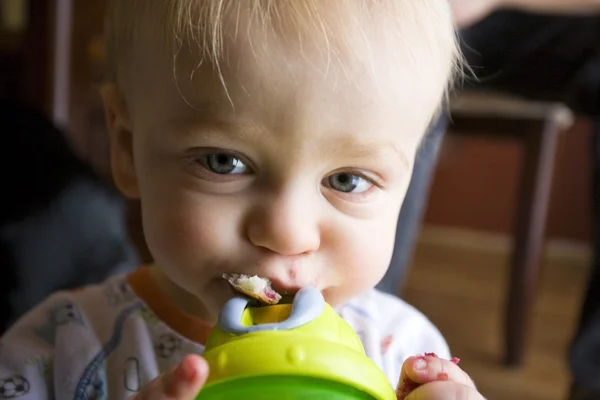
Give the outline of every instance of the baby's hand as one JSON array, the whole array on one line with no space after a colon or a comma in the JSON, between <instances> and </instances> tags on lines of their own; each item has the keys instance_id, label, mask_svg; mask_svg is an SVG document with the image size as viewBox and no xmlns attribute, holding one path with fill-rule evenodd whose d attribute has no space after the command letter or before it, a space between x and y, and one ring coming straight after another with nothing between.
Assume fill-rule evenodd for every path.
<instances>
[{"instance_id":1,"label":"baby's hand","mask_svg":"<svg viewBox=\"0 0 600 400\"><path fill-rule=\"evenodd\" d=\"M161 375L152 381L137 394L131 397L129 400L194 400L200 391L206 381L209 371L207 362L202 357L195 355L188 355L181 362L171 370Z\"/></svg>"},{"instance_id":2,"label":"baby's hand","mask_svg":"<svg viewBox=\"0 0 600 400\"><path fill-rule=\"evenodd\" d=\"M442 359L431 353L424 356L417 356L408 358L403 365L399 384L396 392L398 400L484 400L483 396L478 393L473 382L467 374L458 366L458 359L446 360Z\"/></svg>"}]
</instances>

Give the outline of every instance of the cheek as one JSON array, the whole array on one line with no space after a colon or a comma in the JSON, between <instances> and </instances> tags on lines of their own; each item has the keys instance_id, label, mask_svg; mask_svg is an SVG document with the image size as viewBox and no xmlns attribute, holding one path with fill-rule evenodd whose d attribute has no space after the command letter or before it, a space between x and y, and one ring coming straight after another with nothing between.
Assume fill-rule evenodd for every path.
<instances>
[{"instance_id":1,"label":"cheek","mask_svg":"<svg viewBox=\"0 0 600 400\"><path fill-rule=\"evenodd\" d=\"M337 270L333 271L336 275L334 279L338 284L335 289L330 291L328 301L334 304L338 305L372 288L381 280L388 268L392 255L394 243L397 215L391 212L388 218L383 218L349 229L344 230L343 236L339 236L335 250L337 261L332 264L337 266Z\"/></svg>"},{"instance_id":2,"label":"cheek","mask_svg":"<svg viewBox=\"0 0 600 400\"><path fill-rule=\"evenodd\" d=\"M395 225L386 221L382 221L359 233L354 242L352 256L353 264L353 269L357 277L355 280L357 284L368 281L370 286L375 285L384 275L390 263L393 250L395 231Z\"/></svg>"},{"instance_id":3,"label":"cheek","mask_svg":"<svg viewBox=\"0 0 600 400\"><path fill-rule=\"evenodd\" d=\"M142 218L146 242L155 262L173 278L175 274L182 276L186 274L191 278L196 274L206 273L207 267L211 267L218 260L226 260L232 246L239 241L236 227L238 215L242 210L226 200L205 194L198 190L196 181L188 174L183 172L180 164L149 151L139 151L137 164L142 204ZM222 267L217 264L215 268Z\"/></svg>"},{"instance_id":4,"label":"cheek","mask_svg":"<svg viewBox=\"0 0 600 400\"><path fill-rule=\"evenodd\" d=\"M196 193L184 193L171 190L145 197L142 207L145 234L149 249L157 263L166 269L184 271L192 276L196 273L206 272L207 268L211 268L211 275L218 274L220 269L226 269L227 255L231 253L231 249L239 240L237 235L235 211L230 209L223 201L218 201Z\"/></svg>"}]
</instances>

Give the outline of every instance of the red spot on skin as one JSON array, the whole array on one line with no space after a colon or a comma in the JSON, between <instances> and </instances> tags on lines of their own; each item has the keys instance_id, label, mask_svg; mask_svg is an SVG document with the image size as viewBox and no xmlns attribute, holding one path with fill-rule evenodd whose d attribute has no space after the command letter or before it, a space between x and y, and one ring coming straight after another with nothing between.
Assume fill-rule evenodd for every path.
<instances>
[{"instance_id":1,"label":"red spot on skin","mask_svg":"<svg viewBox=\"0 0 600 400\"><path fill-rule=\"evenodd\" d=\"M381 343L381 350L382 354L386 354L393 341L393 336L391 335L389 335L385 337Z\"/></svg>"},{"instance_id":2,"label":"red spot on skin","mask_svg":"<svg viewBox=\"0 0 600 400\"><path fill-rule=\"evenodd\" d=\"M439 358L436 353L425 353L425 357L428 357Z\"/></svg>"},{"instance_id":3,"label":"red spot on skin","mask_svg":"<svg viewBox=\"0 0 600 400\"><path fill-rule=\"evenodd\" d=\"M416 383L408 378L405 378L400 385L396 392L396 394L397 400L403 400L413 391L420 386L420 385Z\"/></svg>"},{"instance_id":4,"label":"red spot on skin","mask_svg":"<svg viewBox=\"0 0 600 400\"><path fill-rule=\"evenodd\" d=\"M179 365L176 370L176 371L181 379L187 382L192 382L196 379L197 373L196 368L193 361L189 358L185 358Z\"/></svg>"},{"instance_id":5,"label":"red spot on skin","mask_svg":"<svg viewBox=\"0 0 600 400\"><path fill-rule=\"evenodd\" d=\"M437 376L437 380L440 381L446 381L450 378L449 377L447 373L439 373Z\"/></svg>"},{"instance_id":6,"label":"red spot on skin","mask_svg":"<svg viewBox=\"0 0 600 400\"><path fill-rule=\"evenodd\" d=\"M311 280L310 285L316 288L319 287L319 283L322 277L322 273L320 272L318 272L316 276Z\"/></svg>"},{"instance_id":7,"label":"red spot on skin","mask_svg":"<svg viewBox=\"0 0 600 400\"><path fill-rule=\"evenodd\" d=\"M457 365L459 365L460 361L460 358L456 357L453 357L450 361Z\"/></svg>"}]
</instances>

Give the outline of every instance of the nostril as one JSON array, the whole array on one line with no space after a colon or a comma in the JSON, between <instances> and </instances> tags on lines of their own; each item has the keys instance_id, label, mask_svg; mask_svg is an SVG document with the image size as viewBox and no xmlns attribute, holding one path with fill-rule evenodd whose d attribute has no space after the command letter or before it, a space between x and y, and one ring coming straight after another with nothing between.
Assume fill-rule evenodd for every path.
<instances>
[{"instance_id":1,"label":"nostril","mask_svg":"<svg viewBox=\"0 0 600 400\"><path fill-rule=\"evenodd\" d=\"M281 211L273 211L267 215L259 213L252 216L245 226L245 235L250 243L257 248L262 248L281 256L300 258L309 255L318 249L320 244L320 231L317 223L312 222L295 209L288 210L290 204L286 204ZM277 210L277 205L272 207Z\"/></svg>"}]
</instances>

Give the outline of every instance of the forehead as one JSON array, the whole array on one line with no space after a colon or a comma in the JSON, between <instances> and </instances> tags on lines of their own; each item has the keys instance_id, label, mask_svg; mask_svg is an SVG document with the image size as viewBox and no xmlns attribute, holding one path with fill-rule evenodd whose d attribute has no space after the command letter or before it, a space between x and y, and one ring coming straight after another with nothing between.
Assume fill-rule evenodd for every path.
<instances>
[{"instance_id":1,"label":"forehead","mask_svg":"<svg viewBox=\"0 0 600 400\"><path fill-rule=\"evenodd\" d=\"M306 46L302 49L284 44L273 35L241 35L228 44L223 62L217 65L199 62L199 56L190 48L185 48L177 54L174 66L154 51L147 55L147 67L140 71L136 78L143 85L137 85L134 110L140 110L134 116L140 123L154 124L212 118L256 125L265 125L274 130L282 126L297 126L300 130L320 133L345 131L372 135L376 132L393 130L396 135L416 146L437 107L445 88L445 77L442 69L429 64L425 52L413 51L424 46L417 42L411 44L412 53L390 48L373 37L368 51L343 54Z\"/></svg>"}]
</instances>

